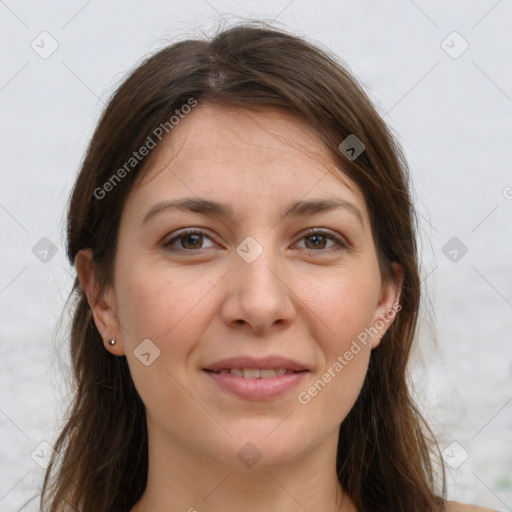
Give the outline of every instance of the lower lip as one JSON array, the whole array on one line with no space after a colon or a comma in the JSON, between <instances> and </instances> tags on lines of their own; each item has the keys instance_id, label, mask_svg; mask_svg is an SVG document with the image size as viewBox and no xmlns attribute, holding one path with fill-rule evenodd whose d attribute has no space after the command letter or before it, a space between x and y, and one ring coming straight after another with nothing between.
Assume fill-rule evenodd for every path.
<instances>
[{"instance_id":1,"label":"lower lip","mask_svg":"<svg viewBox=\"0 0 512 512\"><path fill-rule=\"evenodd\" d=\"M204 371L219 387L241 398L248 400L266 400L278 397L298 386L308 372L306 371L290 373L270 378L246 378L231 374L222 374L209 371Z\"/></svg>"}]
</instances>

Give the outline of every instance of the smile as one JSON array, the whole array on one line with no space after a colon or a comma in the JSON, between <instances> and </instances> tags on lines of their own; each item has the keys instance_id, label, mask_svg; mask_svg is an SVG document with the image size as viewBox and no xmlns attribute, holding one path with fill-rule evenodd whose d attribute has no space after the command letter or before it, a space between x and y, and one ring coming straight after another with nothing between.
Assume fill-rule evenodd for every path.
<instances>
[{"instance_id":1,"label":"smile","mask_svg":"<svg viewBox=\"0 0 512 512\"><path fill-rule=\"evenodd\" d=\"M308 370L298 371L282 369L257 369L253 368L247 369L225 369L217 371L203 370L203 374L207 376L216 389L226 393L231 396L251 401L262 401L280 398L285 398L293 390L299 386L303 380L310 373Z\"/></svg>"},{"instance_id":2,"label":"smile","mask_svg":"<svg viewBox=\"0 0 512 512\"><path fill-rule=\"evenodd\" d=\"M266 379L284 375L290 373L297 373L292 370L289 370L285 368L273 369L266 369L246 368L242 369L238 368L233 368L231 369L225 369L213 372L219 374L230 374L234 375L248 379Z\"/></svg>"}]
</instances>

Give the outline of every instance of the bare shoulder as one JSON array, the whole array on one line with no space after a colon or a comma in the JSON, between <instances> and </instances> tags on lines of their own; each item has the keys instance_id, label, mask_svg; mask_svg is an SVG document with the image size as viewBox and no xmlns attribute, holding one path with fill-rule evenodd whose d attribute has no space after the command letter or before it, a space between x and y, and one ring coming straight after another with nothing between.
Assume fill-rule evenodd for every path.
<instances>
[{"instance_id":1,"label":"bare shoulder","mask_svg":"<svg viewBox=\"0 0 512 512\"><path fill-rule=\"evenodd\" d=\"M465 504L453 501L446 501L446 512L499 512L494 510L473 505Z\"/></svg>"}]
</instances>

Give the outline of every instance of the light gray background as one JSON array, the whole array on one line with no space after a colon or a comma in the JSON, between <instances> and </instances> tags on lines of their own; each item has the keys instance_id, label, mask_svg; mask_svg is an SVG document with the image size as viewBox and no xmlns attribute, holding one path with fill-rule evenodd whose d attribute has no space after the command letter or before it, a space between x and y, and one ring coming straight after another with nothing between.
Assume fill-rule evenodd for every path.
<instances>
[{"instance_id":1,"label":"light gray background","mask_svg":"<svg viewBox=\"0 0 512 512\"><path fill-rule=\"evenodd\" d=\"M449 471L449 499L489 506L500 511L512 511L512 177L511 166L512 104L512 0L461 1L335 1L277 0L241 2L220 0L158 1L60 1L48 2L0 0L0 73L1 151L0 220L1 231L0 308L0 441L2 445L0 511L18 511L40 485L43 471L34 461L44 462L48 449L58 430L67 392L62 366L66 361L56 324L72 281L64 253L63 212L80 161L104 103L126 72L143 56L178 38L211 30L224 17L226 26L242 18L274 19L338 54L357 76L402 143L414 177L417 206L420 212L423 277L431 304L422 315L422 335L413 356L411 376L421 408L432 423L448 461L454 468ZM47 262L40 261L31 250L43 236L55 243L58 252ZM442 249L453 236L459 239L455 263L452 248ZM44 53L57 43L59 48L45 60ZM38 510L35 501L22 510ZM461 259L460 242L468 249Z\"/></svg>"}]
</instances>

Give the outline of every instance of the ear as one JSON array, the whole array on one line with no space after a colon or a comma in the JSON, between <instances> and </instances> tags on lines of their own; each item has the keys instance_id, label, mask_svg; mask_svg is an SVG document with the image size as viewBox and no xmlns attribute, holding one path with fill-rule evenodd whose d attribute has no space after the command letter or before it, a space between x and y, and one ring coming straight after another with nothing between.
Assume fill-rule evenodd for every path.
<instances>
[{"instance_id":1,"label":"ear","mask_svg":"<svg viewBox=\"0 0 512 512\"><path fill-rule=\"evenodd\" d=\"M121 331L116 312L116 303L114 290L110 287L100 292L99 285L95 274L94 261L92 250L85 249L78 252L75 258L75 265L80 282L92 311L95 324L102 338L106 349L114 355L124 355L124 346L120 337ZM115 345L111 346L108 342L114 337L117 339Z\"/></svg>"},{"instance_id":2,"label":"ear","mask_svg":"<svg viewBox=\"0 0 512 512\"><path fill-rule=\"evenodd\" d=\"M401 309L399 302L402 288L403 278L403 268L398 263L394 262L392 264L394 275L391 279L382 280L379 299L374 318L373 327L379 331L380 335L373 336L372 341L372 349L377 346Z\"/></svg>"}]
</instances>

